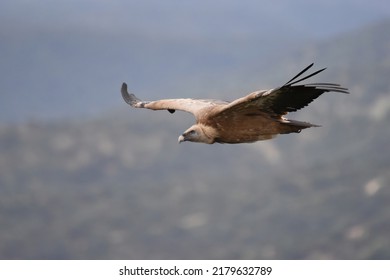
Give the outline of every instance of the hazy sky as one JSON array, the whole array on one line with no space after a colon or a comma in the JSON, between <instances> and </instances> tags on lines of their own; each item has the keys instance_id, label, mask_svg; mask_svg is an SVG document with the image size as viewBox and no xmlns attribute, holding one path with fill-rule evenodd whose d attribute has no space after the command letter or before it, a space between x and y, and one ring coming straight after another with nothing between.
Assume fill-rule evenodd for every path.
<instances>
[{"instance_id":1,"label":"hazy sky","mask_svg":"<svg viewBox=\"0 0 390 280\"><path fill-rule=\"evenodd\" d=\"M70 115L75 111L84 112L116 107L120 100L111 97L122 81L130 81L134 89L155 92L158 88L162 93L181 91L183 87L178 84L211 86L218 79L222 82L228 70L232 76L261 62L265 64L277 53L286 53L311 41L322 40L349 31L390 16L390 8L386 0L335 0L331 1L287 0L276 1L254 0L235 1L231 0L176 0L172 1L78 0L53 1L49 0L2 0L0 4L0 51L2 59L0 66L0 120L31 116Z\"/></svg>"},{"instance_id":2,"label":"hazy sky","mask_svg":"<svg viewBox=\"0 0 390 280\"><path fill-rule=\"evenodd\" d=\"M179 32L187 33L195 32L206 33L210 30L226 32L225 25L234 30L257 28L256 23L263 23L268 21L270 26L281 24L289 26L294 29L299 29L313 36L322 36L358 27L376 19L390 15L390 8L386 0L375 0L371 1L359 0L334 0L320 1L298 0L294 1L284 0L275 1L257 0L215 0L211 1L201 0L134 1L75 0L56 1L46 0L19 0L15 1L3 0L0 4L0 22L10 24L1 27L2 32L16 28L30 28L43 25L49 28L72 27L89 27L97 30L115 32L114 28L136 28L146 31L150 29L165 30L171 28L172 33Z\"/></svg>"}]
</instances>

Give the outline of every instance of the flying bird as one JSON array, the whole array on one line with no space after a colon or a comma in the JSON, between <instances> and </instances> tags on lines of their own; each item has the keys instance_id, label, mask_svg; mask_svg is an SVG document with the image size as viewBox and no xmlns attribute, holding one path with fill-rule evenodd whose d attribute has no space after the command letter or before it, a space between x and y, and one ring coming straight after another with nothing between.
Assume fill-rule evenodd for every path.
<instances>
[{"instance_id":1,"label":"flying bird","mask_svg":"<svg viewBox=\"0 0 390 280\"><path fill-rule=\"evenodd\" d=\"M142 101L133 94L128 94L126 82L122 84L121 93L126 103L135 108L144 108L154 110L166 110L173 114L176 110L192 113L197 121L178 138L179 143L186 141L211 144L216 143L249 143L273 138L280 134L299 133L303 129L319 126L306 122L291 120L284 117L287 113L296 111L306 106L325 92L334 92L349 93L347 88L343 88L339 84L327 83L297 84L325 70L324 68L301 78L304 73L312 67L313 62L282 86L274 89L256 91L230 102L210 99L193 99L189 98L165 99L154 101Z\"/></svg>"}]
</instances>

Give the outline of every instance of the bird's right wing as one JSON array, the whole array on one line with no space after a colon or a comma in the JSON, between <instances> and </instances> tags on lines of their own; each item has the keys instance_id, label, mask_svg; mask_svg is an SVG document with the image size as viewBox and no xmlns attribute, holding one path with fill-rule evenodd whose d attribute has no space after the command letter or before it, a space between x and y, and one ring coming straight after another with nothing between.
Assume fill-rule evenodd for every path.
<instances>
[{"instance_id":1,"label":"bird's right wing","mask_svg":"<svg viewBox=\"0 0 390 280\"><path fill-rule=\"evenodd\" d=\"M183 111L191 113L196 117L198 117L201 111L205 108L221 104L229 104L226 102L218 100L200 99L183 98L175 99L165 99L153 101L143 101L138 98L133 94L129 94L127 90L127 84L123 82L121 90L122 96L126 103L135 108L144 108L154 110L167 110L171 113L173 113L177 110Z\"/></svg>"}]
</instances>

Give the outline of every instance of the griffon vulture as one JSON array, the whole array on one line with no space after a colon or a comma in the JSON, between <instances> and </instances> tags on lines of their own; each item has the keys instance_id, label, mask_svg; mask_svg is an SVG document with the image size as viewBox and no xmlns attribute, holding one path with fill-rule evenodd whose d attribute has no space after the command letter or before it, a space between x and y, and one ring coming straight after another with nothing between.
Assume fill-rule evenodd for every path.
<instances>
[{"instance_id":1,"label":"griffon vulture","mask_svg":"<svg viewBox=\"0 0 390 280\"><path fill-rule=\"evenodd\" d=\"M317 71L304 77L298 78L314 65L311 64L282 86L274 89L255 91L243 97L230 102L208 99L166 99L154 101L142 101L133 94L128 94L126 82L122 84L121 93L126 103L136 108L145 108L153 110L168 110L171 114L178 110L191 113L196 117L196 123L185 131L178 139L179 143L185 141L197 142L211 144L216 143L247 143L274 138L279 134L298 133L303 129L318 126L310 123L286 119L283 116L290 112L296 111L304 107L325 92L335 92L348 93L348 89L333 83L317 83L297 85L298 83L311 77L325 70L326 68Z\"/></svg>"}]
</instances>

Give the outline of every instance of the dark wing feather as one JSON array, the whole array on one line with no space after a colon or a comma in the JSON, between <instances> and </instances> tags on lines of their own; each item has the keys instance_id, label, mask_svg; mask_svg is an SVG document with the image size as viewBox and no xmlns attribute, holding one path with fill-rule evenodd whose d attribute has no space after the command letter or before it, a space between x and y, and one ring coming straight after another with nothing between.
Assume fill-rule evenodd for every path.
<instances>
[{"instance_id":1,"label":"dark wing feather","mask_svg":"<svg viewBox=\"0 0 390 280\"><path fill-rule=\"evenodd\" d=\"M304 85L297 85L291 86L289 85L281 87L282 88L273 89L264 93L259 97L258 101L254 101L260 109L265 111L279 115L283 115L289 112L293 112L301 109L311 103L315 99L319 97L323 93L332 91L337 92L348 93L347 89L343 88L336 84L308 84Z\"/></svg>"},{"instance_id":2,"label":"dark wing feather","mask_svg":"<svg viewBox=\"0 0 390 280\"><path fill-rule=\"evenodd\" d=\"M306 106L323 93L332 91L337 92L348 93L348 89L344 88L337 84L329 83L318 83L299 85L295 84L307 79L325 70L325 68L317 71L302 78L298 79L302 74L312 67L312 63L281 87L269 90L256 91L242 98L235 100L226 107L224 111L230 111L230 110L252 113L258 111L265 112L275 117L279 117L287 113L296 111Z\"/></svg>"}]
</instances>

